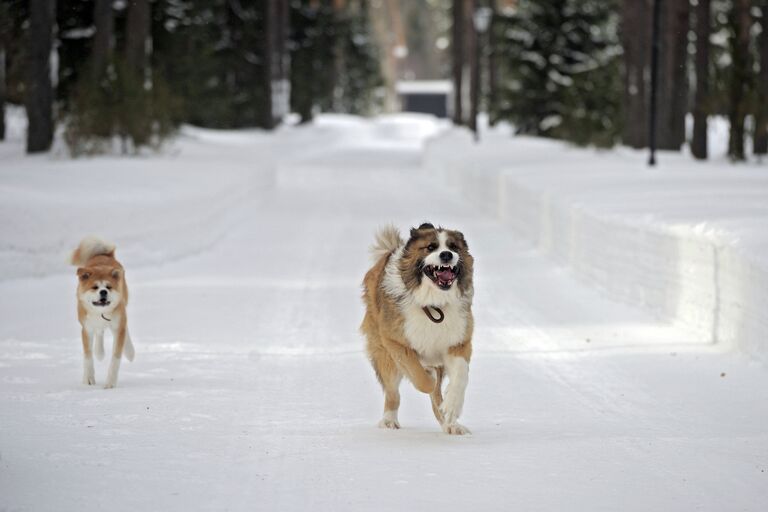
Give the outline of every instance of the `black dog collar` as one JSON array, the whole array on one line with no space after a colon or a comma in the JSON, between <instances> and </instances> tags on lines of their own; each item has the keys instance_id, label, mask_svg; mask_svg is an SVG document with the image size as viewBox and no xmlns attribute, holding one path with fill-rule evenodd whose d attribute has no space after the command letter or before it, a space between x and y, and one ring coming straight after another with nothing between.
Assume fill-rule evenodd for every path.
<instances>
[{"instance_id":1,"label":"black dog collar","mask_svg":"<svg viewBox=\"0 0 768 512\"><path fill-rule=\"evenodd\" d=\"M432 322L437 323L441 323L444 319L444 314L442 310L437 307L433 306L425 306L422 308L425 314ZM435 310L439 316L438 318L433 317L429 309L430 308Z\"/></svg>"}]
</instances>

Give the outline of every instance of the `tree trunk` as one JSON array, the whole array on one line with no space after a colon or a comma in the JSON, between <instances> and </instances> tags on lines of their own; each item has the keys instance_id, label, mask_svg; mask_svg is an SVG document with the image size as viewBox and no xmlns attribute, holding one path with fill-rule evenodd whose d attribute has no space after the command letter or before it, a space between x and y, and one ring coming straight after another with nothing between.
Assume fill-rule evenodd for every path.
<instances>
[{"instance_id":1,"label":"tree trunk","mask_svg":"<svg viewBox=\"0 0 768 512\"><path fill-rule=\"evenodd\" d=\"M258 122L259 127L266 129L272 129L274 126L274 121L272 109L272 84L274 61L274 55L276 23L276 11L275 0L263 0L262 9L262 48L260 48L262 64L262 94L260 98L260 106L259 110L261 118Z\"/></svg>"},{"instance_id":2,"label":"tree trunk","mask_svg":"<svg viewBox=\"0 0 768 512\"><path fill-rule=\"evenodd\" d=\"M94 75L98 77L104 72L106 67L110 61L112 56L114 36L114 19L112 9L113 0L96 0L94 7L94 23L96 31L94 37L91 67Z\"/></svg>"},{"instance_id":3,"label":"tree trunk","mask_svg":"<svg viewBox=\"0 0 768 512\"><path fill-rule=\"evenodd\" d=\"M755 154L762 155L768 154L768 1L764 1L762 8L762 19L761 17L762 30L759 40L760 64L760 71L757 84L758 94L758 110L756 114L756 122L754 140L754 150Z\"/></svg>"},{"instance_id":4,"label":"tree trunk","mask_svg":"<svg viewBox=\"0 0 768 512\"><path fill-rule=\"evenodd\" d=\"M642 148L648 146L648 119L649 99L648 82L650 62L651 28L651 23L652 0L624 0L622 14L622 43L624 50L625 71L624 76L624 112L623 143L635 148Z\"/></svg>"},{"instance_id":5,"label":"tree trunk","mask_svg":"<svg viewBox=\"0 0 768 512\"><path fill-rule=\"evenodd\" d=\"M478 137L478 129L477 119L479 111L480 82L479 41L479 35L475 28L471 14L475 12L476 4L476 0L467 0L467 9L469 14L466 32L470 79L469 87L470 99L470 109L468 123L469 128L474 132L476 141Z\"/></svg>"},{"instance_id":6,"label":"tree trunk","mask_svg":"<svg viewBox=\"0 0 768 512\"><path fill-rule=\"evenodd\" d=\"M749 50L749 35L751 22L750 11L750 0L734 0L730 16L730 22L733 31L732 46L732 69L729 87L730 107L729 105L730 132L728 153L731 159L737 161L742 161L746 159L744 146L745 140L744 127L747 110L747 94L749 89L750 75Z\"/></svg>"},{"instance_id":7,"label":"tree trunk","mask_svg":"<svg viewBox=\"0 0 768 512\"><path fill-rule=\"evenodd\" d=\"M289 101L290 87L289 75L290 63L288 44L289 32L290 28L289 17L289 2L281 1L277 1L277 7L278 11L276 17L277 21L276 36L275 61L273 83L273 87L277 87L278 91L273 91L273 102L277 101L278 105L273 105L273 110L278 124L290 111Z\"/></svg>"},{"instance_id":8,"label":"tree trunk","mask_svg":"<svg viewBox=\"0 0 768 512\"><path fill-rule=\"evenodd\" d=\"M679 150L685 141L685 118L687 111L687 51L690 7L689 0L665 0L662 10L661 48L659 72L658 121L658 149Z\"/></svg>"},{"instance_id":9,"label":"tree trunk","mask_svg":"<svg viewBox=\"0 0 768 512\"><path fill-rule=\"evenodd\" d=\"M709 83L709 65L711 20L710 15L710 0L698 0L698 5L696 11L696 55L695 59L696 87L693 110L694 122L691 150L693 155L696 159L707 159L708 155L707 130Z\"/></svg>"},{"instance_id":10,"label":"tree trunk","mask_svg":"<svg viewBox=\"0 0 768 512\"><path fill-rule=\"evenodd\" d=\"M25 82L25 102L28 119L27 152L32 153L48 151L52 145L54 128L53 121L53 89L51 79L51 68L50 61L53 36L55 0L30 0L29 5L30 12L27 47Z\"/></svg>"},{"instance_id":11,"label":"tree trunk","mask_svg":"<svg viewBox=\"0 0 768 512\"><path fill-rule=\"evenodd\" d=\"M463 117L463 81L464 59L464 49L465 45L464 38L465 27L464 16L464 0L453 0L452 5L452 70L454 103L453 114L453 124L460 125L464 124Z\"/></svg>"},{"instance_id":12,"label":"tree trunk","mask_svg":"<svg viewBox=\"0 0 768 512\"><path fill-rule=\"evenodd\" d=\"M498 14L498 10L496 4L496 0L489 0L489 7L491 10L491 22L488 29L486 42L488 46L487 57L488 81L488 106L489 123L492 127L497 123L499 107L498 102L498 79L497 38L495 26Z\"/></svg>"},{"instance_id":13,"label":"tree trunk","mask_svg":"<svg viewBox=\"0 0 768 512\"><path fill-rule=\"evenodd\" d=\"M145 75L147 60L147 49L150 32L150 6L148 0L129 0L126 23L126 38L125 47L126 63L129 69L142 79Z\"/></svg>"},{"instance_id":14,"label":"tree trunk","mask_svg":"<svg viewBox=\"0 0 768 512\"><path fill-rule=\"evenodd\" d=\"M5 49L1 40L0 42L0 141L5 140L5 105L6 89L5 66Z\"/></svg>"}]
</instances>

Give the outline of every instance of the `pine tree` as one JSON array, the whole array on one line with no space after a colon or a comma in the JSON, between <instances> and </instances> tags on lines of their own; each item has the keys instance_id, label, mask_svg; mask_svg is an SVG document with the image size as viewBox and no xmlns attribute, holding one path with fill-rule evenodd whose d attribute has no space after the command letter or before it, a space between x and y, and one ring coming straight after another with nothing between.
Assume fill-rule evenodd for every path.
<instances>
[{"instance_id":1,"label":"pine tree","mask_svg":"<svg viewBox=\"0 0 768 512\"><path fill-rule=\"evenodd\" d=\"M53 88L51 80L50 56L52 48L55 4L54 0L30 0L30 16L27 43L27 58L25 82L26 89L25 100L28 121L27 152L32 153L48 151L52 145L54 128L53 115Z\"/></svg>"},{"instance_id":2,"label":"pine tree","mask_svg":"<svg viewBox=\"0 0 768 512\"><path fill-rule=\"evenodd\" d=\"M5 131L6 133L5 118L6 88L6 48L11 32L11 16L7 4L0 4L0 141L5 140Z\"/></svg>"},{"instance_id":3,"label":"pine tree","mask_svg":"<svg viewBox=\"0 0 768 512\"><path fill-rule=\"evenodd\" d=\"M758 41L758 48L760 63L760 68L757 86L757 110L755 118L754 153L758 155L763 155L768 154L768 1L762 0L761 12L761 32Z\"/></svg>"},{"instance_id":4,"label":"pine tree","mask_svg":"<svg viewBox=\"0 0 768 512\"><path fill-rule=\"evenodd\" d=\"M711 22L711 7L710 0L698 0L698 5L696 9L696 55L695 59L696 79L696 90L693 110L694 120L693 137L691 143L691 150L694 157L698 159L704 159L708 158L707 121L709 110L708 106L709 100L710 78L710 44Z\"/></svg>"},{"instance_id":5,"label":"pine tree","mask_svg":"<svg viewBox=\"0 0 768 512\"><path fill-rule=\"evenodd\" d=\"M642 148L648 146L648 128L650 62L651 49L652 3L647 0L624 0L622 10L621 31L624 54L624 91L623 98L624 102L623 143L634 148Z\"/></svg>"},{"instance_id":6,"label":"pine tree","mask_svg":"<svg viewBox=\"0 0 768 512\"><path fill-rule=\"evenodd\" d=\"M508 37L499 43L501 53L509 55L502 77L507 89L501 92L501 114L514 124L518 132L568 140L576 143L609 146L615 143L620 132L620 93L619 56L621 52L617 36L618 6L615 1L541 0L521 0L516 14L505 19L502 30Z\"/></svg>"},{"instance_id":7,"label":"pine tree","mask_svg":"<svg viewBox=\"0 0 768 512\"><path fill-rule=\"evenodd\" d=\"M465 31L464 0L452 0L451 11L452 24L451 29L452 74L453 86L453 122L457 125L464 125L463 80L465 60Z\"/></svg>"},{"instance_id":8,"label":"pine tree","mask_svg":"<svg viewBox=\"0 0 768 512\"><path fill-rule=\"evenodd\" d=\"M315 111L329 111L356 114L369 114L376 105L375 89L381 85L381 78L378 65L378 52L372 36L368 6L366 0L357 0L342 8L329 2L315 2L308 0L295 0L291 5L291 34L290 38L291 58L291 109L300 115L301 122L311 121Z\"/></svg>"},{"instance_id":9,"label":"pine tree","mask_svg":"<svg viewBox=\"0 0 768 512\"><path fill-rule=\"evenodd\" d=\"M291 3L291 27L290 44L291 66L290 74L291 80L291 109L299 115L302 123L311 121L316 107L328 93L330 77L328 67L331 59L327 58L327 52L324 60L322 47L323 39L323 30L328 24L327 19L332 12L326 7L314 4L308 0L296 0Z\"/></svg>"},{"instance_id":10,"label":"pine tree","mask_svg":"<svg viewBox=\"0 0 768 512\"><path fill-rule=\"evenodd\" d=\"M151 61L147 51L151 37L151 10L148 0L135 0L127 4L126 21L120 34L124 43L118 52L113 52L115 26L111 2L100 2L90 6L88 16L93 19L96 27L90 53L68 74L70 82L77 77L68 94L65 106L66 122L64 138L73 156L112 151L114 140L119 140L122 153L136 153L145 147L159 147L173 131L178 120L173 115L175 99L169 92L161 74L150 72ZM74 16L70 13L67 20L75 34L84 17ZM70 42L70 55L82 45ZM81 41L83 37L75 37L72 41Z\"/></svg>"},{"instance_id":11,"label":"pine tree","mask_svg":"<svg viewBox=\"0 0 768 512\"><path fill-rule=\"evenodd\" d=\"M376 89L382 85L383 81L380 73L378 59L378 51L372 36L369 14L368 2L364 0L359 0L349 6L343 26L344 30L341 36L341 45L342 71L339 82L340 92L339 110L346 113L357 115L368 115L377 107Z\"/></svg>"},{"instance_id":12,"label":"pine tree","mask_svg":"<svg viewBox=\"0 0 768 512\"><path fill-rule=\"evenodd\" d=\"M689 0L665 0L662 4L660 40L661 44L658 73L659 71L657 109L658 113L657 128L657 143L659 149L680 150L685 141L685 117L688 110L687 100L688 96L688 38L690 6Z\"/></svg>"},{"instance_id":13,"label":"pine tree","mask_svg":"<svg viewBox=\"0 0 768 512\"><path fill-rule=\"evenodd\" d=\"M748 109L748 97L751 85L751 68L749 48L751 21L749 0L733 0L729 18L729 24L732 32L731 47L732 64L730 73L729 96L729 116L730 124L729 147L728 154L733 161L742 161L746 159L745 150L745 121Z\"/></svg>"},{"instance_id":14,"label":"pine tree","mask_svg":"<svg viewBox=\"0 0 768 512\"><path fill-rule=\"evenodd\" d=\"M153 39L153 65L166 79L173 94L181 99L180 114L185 121L196 125L218 128L261 127L272 128L271 109L270 70L264 54L267 36L264 25L266 21L265 3L261 0L162 0L157 3Z\"/></svg>"},{"instance_id":15,"label":"pine tree","mask_svg":"<svg viewBox=\"0 0 768 512\"><path fill-rule=\"evenodd\" d=\"M143 79L147 64L147 53L148 41L150 38L151 16L149 0L130 0L128 3L125 34L125 58L128 69Z\"/></svg>"},{"instance_id":16,"label":"pine tree","mask_svg":"<svg viewBox=\"0 0 768 512\"><path fill-rule=\"evenodd\" d=\"M94 5L93 17L95 30L91 60L91 70L94 77L98 78L105 72L108 65L112 60L114 47L114 23L113 0L95 0Z\"/></svg>"}]
</instances>

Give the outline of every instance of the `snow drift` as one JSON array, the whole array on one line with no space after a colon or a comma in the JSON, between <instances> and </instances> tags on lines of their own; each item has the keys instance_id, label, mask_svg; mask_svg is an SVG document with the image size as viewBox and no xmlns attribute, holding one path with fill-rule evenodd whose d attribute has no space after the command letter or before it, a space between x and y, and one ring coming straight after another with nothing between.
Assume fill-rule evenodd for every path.
<instances>
[{"instance_id":1,"label":"snow drift","mask_svg":"<svg viewBox=\"0 0 768 512\"><path fill-rule=\"evenodd\" d=\"M604 153L573 148L554 141L489 133L481 144L475 145L466 131L452 130L429 142L424 155L426 168L482 210L501 219L512 232L568 268L585 283L601 288L611 297L652 312L658 318L692 329L697 335L712 342L727 344L764 360L768 354L768 258L768 178L764 170L753 166L736 167L723 160L704 164L692 161L688 155L662 154L660 167L652 171L644 166L646 154L623 149Z\"/></svg>"}]
</instances>

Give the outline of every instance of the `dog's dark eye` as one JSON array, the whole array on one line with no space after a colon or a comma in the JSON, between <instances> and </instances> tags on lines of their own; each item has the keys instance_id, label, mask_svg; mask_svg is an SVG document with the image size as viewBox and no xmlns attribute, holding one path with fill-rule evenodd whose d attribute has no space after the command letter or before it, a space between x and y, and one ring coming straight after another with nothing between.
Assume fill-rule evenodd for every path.
<instances>
[{"instance_id":1,"label":"dog's dark eye","mask_svg":"<svg viewBox=\"0 0 768 512\"><path fill-rule=\"evenodd\" d=\"M438 247L437 244L433 243L429 245L425 248L430 252L435 251L437 248Z\"/></svg>"},{"instance_id":2,"label":"dog's dark eye","mask_svg":"<svg viewBox=\"0 0 768 512\"><path fill-rule=\"evenodd\" d=\"M93 290L98 290L98 286L95 286L95 285L90 288Z\"/></svg>"},{"instance_id":3,"label":"dog's dark eye","mask_svg":"<svg viewBox=\"0 0 768 512\"><path fill-rule=\"evenodd\" d=\"M112 288L112 286L110 285L106 285L106 289L109 290L113 289Z\"/></svg>"},{"instance_id":4,"label":"dog's dark eye","mask_svg":"<svg viewBox=\"0 0 768 512\"><path fill-rule=\"evenodd\" d=\"M448 244L448 248L453 251L458 252L458 248L457 244L453 243L449 243L451 244Z\"/></svg>"}]
</instances>

